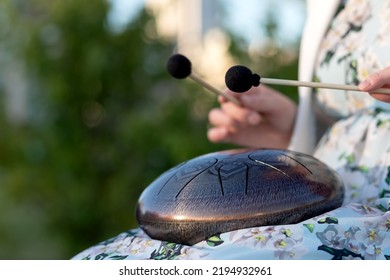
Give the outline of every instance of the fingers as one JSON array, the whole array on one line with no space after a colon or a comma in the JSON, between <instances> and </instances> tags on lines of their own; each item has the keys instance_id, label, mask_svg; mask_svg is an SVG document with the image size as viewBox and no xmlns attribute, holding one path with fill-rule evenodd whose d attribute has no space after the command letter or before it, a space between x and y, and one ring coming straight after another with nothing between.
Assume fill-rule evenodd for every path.
<instances>
[{"instance_id":1,"label":"fingers","mask_svg":"<svg viewBox=\"0 0 390 280\"><path fill-rule=\"evenodd\" d=\"M208 129L207 135L208 139L212 142L227 142L232 141L232 137L237 134L240 134L244 129L249 127L253 127L261 123L262 118L259 113L247 108L235 105L231 102L227 102L223 100L220 101L223 101L220 108L215 108L209 111L209 123L213 126Z\"/></svg>"},{"instance_id":2,"label":"fingers","mask_svg":"<svg viewBox=\"0 0 390 280\"><path fill-rule=\"evenodd\" d=\"M369 92L382 87L385 85L390 84L390 67L387 67L382 70L371 75L359 85L359 89L364 91L368 91Z\"/></svg>"},{"instance_id":3,"label":"fingers","mask_svg":"<svg viewBox=\"0 0 390 280\"><path fill-rule=\"evenodd\" d=\"M215 126L219 126L230 127L233 129L239 127L243 127L255 125L259 124L261 120L261 116L256 112L249 110L245 108L239 107L229 102L228 103L222 104L220 109L212 109L209 113L209 121L211 125Z\"/></svg>"},{"instance_id":4,"label":"fingers","mask_svg":"<svg viewBox=\"0 0 390 280\"><path fill-rule=\"evenodd\" d=\"M229 137L229 133L226 127L213 127L215 128L210 128L207 132L207 137L209 140L210 141L214 143L226 142L230 141Z\"/></svg>"},{"instance_id":5,"label":"fingers","mask_svg":"<svg viewBox=\"0 0 390 280\"><path fill-rule=\"evenodd\" d=\"M361 83L359 85L359 89L363 91L370 92L371 95L375 98L382 101L386 102L390 102L390 95L386 94L377 94L376 95L375 90L383 87L389 87L390 85L390 67L387 67L382 70L371 75L365 80Z\"/></svg>"}]
</instances>

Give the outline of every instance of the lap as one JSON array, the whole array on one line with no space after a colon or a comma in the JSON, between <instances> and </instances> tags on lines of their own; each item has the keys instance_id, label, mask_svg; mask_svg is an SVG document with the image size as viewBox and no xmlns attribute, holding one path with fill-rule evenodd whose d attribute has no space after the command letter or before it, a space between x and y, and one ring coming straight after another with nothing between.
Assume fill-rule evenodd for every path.
<instances>
[{"instance_id":1,"label":"lap","mask_svg":"<svg viewBox=\"0 0 390 280\"><path fill-rule=\"evenodd\" d=\"M129 230L101 243L91 247L76 255L73 259L127 259L131 260L162 259L190 260L197 259L249 259L253 260L262 259L270 260L277 259L390 259L390 212L381 210L375 207L352 203L321 215L296 224L258 227L237 230L220 234L191 246L150 239L141 229Z\"/></svg>"},{"instance_id":2,"label":"lap","mask_svg":"<svg viewBox=\"0 0 390 280\"><path fill-rule=\"evenodd\" d=\"M135 260L154 259L315 259L390 259L390 113L379 110L365 110L335 124L321 141L314 155L337 171L343 179L345 186L345 199L344 206L296 224L267 226L248 228L222 233L190 246L151 239L140 229L129 230L96 245L76 255L73 259L131 259Z\"/></svg>"}]
</instances>

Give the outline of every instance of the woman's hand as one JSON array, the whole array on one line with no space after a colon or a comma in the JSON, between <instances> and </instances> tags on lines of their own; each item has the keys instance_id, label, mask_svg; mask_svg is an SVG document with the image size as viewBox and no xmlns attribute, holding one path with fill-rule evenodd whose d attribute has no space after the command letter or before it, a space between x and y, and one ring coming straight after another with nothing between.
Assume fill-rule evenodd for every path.
<instances>
[{"instance_id":1,"label":"woman's hand","mask_svg":"<svg viewBox=\"0 0 390 280\"><path fill-rule=\"evenodd\" d=\"M360 90L369 92L373 97L381 101L390 103L390 94L385 94L375 93L375 89L376 90L383 87L388 88L390 88L390 67L389 67L382 69L382 70L371 75L358 86Z\"/></svg>"},{"instance_id":2,"label":"woman's hand","mask_svg":"<svg viewBox=\"0 0 390 280\"><path fill-rule=\"evenodd\" d=\"M262 85L258 87L252 87L249 91L235 96L241 101L242 106L238 106L222 97L218 98L222 107L213 109L209 113L209 121L212 126L208 131L208 139L212 142L228 142L247 147L256 148L286 148L289 144L293 129L297 109L295 103L287 97L276 91L268 87ZM234 94L231 91L227 94Z\"/></svg>"}]
</instances>

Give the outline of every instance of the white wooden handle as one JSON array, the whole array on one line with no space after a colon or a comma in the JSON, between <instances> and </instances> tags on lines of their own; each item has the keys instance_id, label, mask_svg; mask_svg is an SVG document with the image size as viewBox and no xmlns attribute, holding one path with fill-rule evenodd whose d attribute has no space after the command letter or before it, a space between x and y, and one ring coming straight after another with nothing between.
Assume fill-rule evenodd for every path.
<instances>
[{"instance_id":1,"label":"white wooden handle","mask_svg":"<svg viewBox=\"0 0 390 280\"><path fill-rule=\"evenodd\" d=\"M335 84L327 83L311 82L307 82L291 80L276 79L268 78L261 78L260 82L264 84L280 85L291 86L303 87L322 88L353 91L363 91L358 88L358 86L350 85ZM374 91L375 93L379 93L390 94L390 88L381 88Z\"/></svg>"}]
</instances>

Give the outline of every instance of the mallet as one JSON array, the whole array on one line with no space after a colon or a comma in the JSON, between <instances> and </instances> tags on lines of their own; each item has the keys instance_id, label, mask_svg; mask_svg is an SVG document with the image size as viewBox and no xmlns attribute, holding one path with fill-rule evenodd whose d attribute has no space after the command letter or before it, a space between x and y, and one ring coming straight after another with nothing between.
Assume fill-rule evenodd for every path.
<instances>
[{"instance_id":1,"label":"mallet","mask_svg":"<svg viewBox=\"0 0 390 280\"><path fill-rule=\"evenodd\" d=\"M257 74L252 72L251 70L244 66L238 65L230 68L227 72L225 76L225 82L227 87L231 90L235 92L244 92L248 90L253 86L259 86L260 83L274 85L294 86L301 87L324 88L341 90L356 91L361 91L358 86L352 85L334 84L328 83L308 82L289 80L266 78L261 77ZM379 93L390 94L390 88L382 88L375 90L375 93Z\"/></svg>"}]
</instances>

